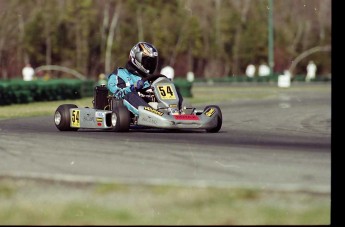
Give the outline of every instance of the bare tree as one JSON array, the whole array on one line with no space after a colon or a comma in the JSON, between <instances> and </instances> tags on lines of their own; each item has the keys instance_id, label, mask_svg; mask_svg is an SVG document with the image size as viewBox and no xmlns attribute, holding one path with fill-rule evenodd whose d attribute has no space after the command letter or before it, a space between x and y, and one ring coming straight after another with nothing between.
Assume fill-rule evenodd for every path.
<instances>
[{"instance_id":1,"label":"bare tree","mask_svg":"<svg viewBox=\"0 0 345 227\"><path fill-rule=\"evenodd\" d=\"M106 50L105 61L105 72L109 72L111 69L110 63L111 61L111 54L114 36L115 30L119 19L122 6L122 2L120 1L121 2L116 5L116 9L114 12L110 26L109 32L107 40Z\"/></svg>"},{"instance_id":2,"label":"bare tree","mask_svg":"<svg viewBox=\"0 0 345 227\"><path fill-rule=\"evenodd\" d=\"M11 55L13 50L17 50L16 45L17 47L17 42L20 38L18 40L18 19L17 14L14 13L16 4L12 2L6 1L0 1L0 65L2 78L6 79L8 78L9 70L8 63L9 59L6 57Z\"/></svg>"},{"instance_id":3,"label":"bare tree","mask_svg":"<svg viewBox=\"0 0 345 227\"><path fill-rule=\"evenodd\" d=\"M238 75L239 73L239 67L240 63L239 54L240 48L242 44L241 39L243 27L247 21L247 17L250 4L250 0L244 0L242 1L233 1L233 4L235 7L240 13L240 23L237 24L235 35L233 57L232 56L233 62L232 67L232 71L234 75Z\"/></svg>"},{"instance_id":4,"label":"bare tree","mask_svg":"<svg viewBox=\"0 0 345 227\"><path fill-rule=\"evenodd\" d=\"M295 58L292 62L293 62L290 67L289 70L290 73L292 78L294 77L294 71L297 65L301 60L310 55L314 53L319 52L325 51L326 52L331 51L331 46L329 45L325 45L327 46L320 46L314 47L303 52Z\"/></svg>"}]
</instances>

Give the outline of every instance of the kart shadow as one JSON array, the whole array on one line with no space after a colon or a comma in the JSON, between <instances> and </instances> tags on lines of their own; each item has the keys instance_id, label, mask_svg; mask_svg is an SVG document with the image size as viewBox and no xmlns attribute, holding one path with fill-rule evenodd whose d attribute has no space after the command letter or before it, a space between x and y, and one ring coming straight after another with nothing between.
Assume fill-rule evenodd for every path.
<instances>
[{"instance_id":1,"label":"kart shadow","mask_svg":"<svg viewBox=\"0 0 345 227\"><path fill-rule=\"evenodd\" d=\"M153 133L185 133L206 133L206 131L201 129L200 130L190 129L133 129L132 132L136 132Z\"/></svg>"},{"instance_id":2,"label":"kart shadow","mask_svg":"<svg viewBox=\"0 0 345 227\"><path fill-rule=\"evenodd\" d=\"M130 127L129 131L127 132L113 132L112 130L108 129L79 129L78 132L103 132L112 133L110 132L117 133L134 133L138 132L145 133L186 133L207 133L206 130L200 129L165 129L153 128L135 127Z\"/></svg>"}]
</instances>

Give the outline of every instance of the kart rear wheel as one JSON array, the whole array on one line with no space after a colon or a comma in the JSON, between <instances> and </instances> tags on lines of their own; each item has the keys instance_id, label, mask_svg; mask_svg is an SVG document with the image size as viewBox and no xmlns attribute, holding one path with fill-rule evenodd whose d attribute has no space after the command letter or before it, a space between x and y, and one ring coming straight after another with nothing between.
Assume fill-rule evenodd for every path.
<instances>
[{"instance_id":1,"label":"kart rear wheel","mask_svg":"<svg viewBox=\"0 0 345 227\"><path fill-rule=\"evenodd\" d=\"M130 117L130 113L126 107L124 106L119 106L113 110L111 118L112 130L112 131L119 132L125 132L129 131L130 123L131 119Z\"/></svg>"},{"instance_id":2,"label":"kart rear wheel","mask_svg":"<svg viewBox=\"0 0 345 227\"><path fill-rule=\"evenodd\" d=\"M206 132L210 133L214 133L219 132L220 128L221 130L222 122L222 113L220 108L218 107L220 106L214 105L209 105L204 108L204 112L205 111L210 108L214 108L217 109L218 114L217 119L217 125L215 127L208 129L206 129Z\"/></svg>"},{"instance_id":3,"label":"kart rear wheel","mask_svg":"<svg viewBox=\"0 0 345 227\"><path fill-rule=\"evenodd\" d=\"M76 131L79 129L70 127L70 119L71 121L70 110L72 108L77 108L77 106L73 104L62 104L64 105L60 105L55 112L54 117L54 122L56 127L61 131Z\"/></svg>"}]
</instances>

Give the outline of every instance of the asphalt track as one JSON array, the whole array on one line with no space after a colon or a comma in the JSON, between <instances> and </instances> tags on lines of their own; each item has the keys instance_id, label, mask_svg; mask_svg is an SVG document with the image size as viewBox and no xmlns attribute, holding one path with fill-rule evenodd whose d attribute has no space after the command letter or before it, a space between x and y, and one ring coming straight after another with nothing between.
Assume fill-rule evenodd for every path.
<instances>
[{"instance_id":1,"label":"asphalt track","mask_svg":"<svg viewBox=\"0 0 345 227\"><path fill-rule=\"evenodd\" d=\"M293 92L283 89L272 98L259 101L253 100L218 103L223 113L223 125L219 133L207 133L203 131L175 131L152 129L154 130L131 130L127 133L91 130L80 130L76 132L59 132L54 124L53 116L0 120L0 176L12 176L57 179L72 181L113 182L165 184L181 184L205 186L209 185L231 187L245 186L265 189L302 190L331 192L331 88L326 92Z\"/></svg>"}]
</instances>

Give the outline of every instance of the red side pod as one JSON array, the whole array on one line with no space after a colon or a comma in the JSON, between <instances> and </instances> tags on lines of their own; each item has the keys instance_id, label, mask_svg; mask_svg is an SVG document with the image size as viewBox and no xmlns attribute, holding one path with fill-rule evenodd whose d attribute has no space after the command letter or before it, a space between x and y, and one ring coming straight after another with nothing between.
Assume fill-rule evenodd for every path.
<instances>
[{"instance_id":1,"label":"red side pod","mask_svg":"<svg viewBox=\"0 0 345 227\"><path fill-rule=\"evenodd\" d=\"M200 120L198 116L194 115L174 115L174 118L177 120Z\"/></svg>"}]
</instances>

